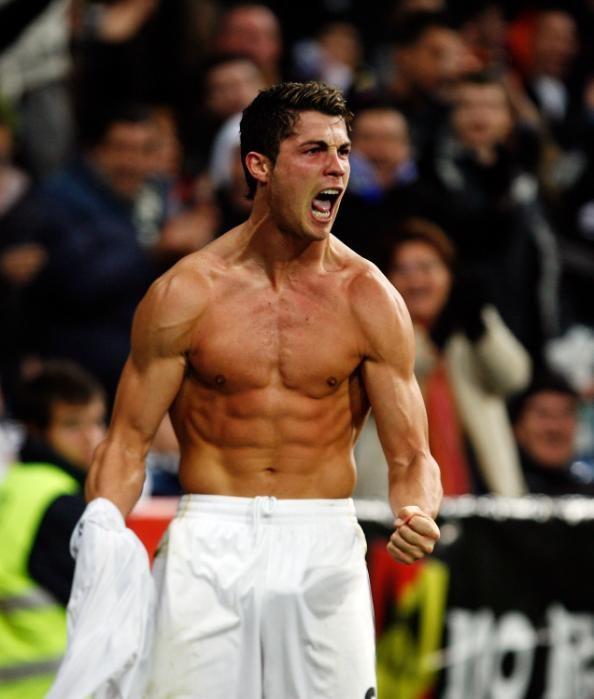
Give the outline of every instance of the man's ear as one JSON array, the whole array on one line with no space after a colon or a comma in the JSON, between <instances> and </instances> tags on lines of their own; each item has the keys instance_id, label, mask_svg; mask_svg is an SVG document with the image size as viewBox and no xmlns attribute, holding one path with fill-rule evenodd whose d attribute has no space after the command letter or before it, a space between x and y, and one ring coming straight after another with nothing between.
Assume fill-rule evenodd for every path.
<instances>
[{"instance_id":1,"label":"man's ear","mask_svg":"<svg viewBox=\"0 0 594 699\"><path fill-rule=\"evenodd\" d=\"M269 179L272 166L270 159L266 156L258 152L250 151L245 157L246 167L253 178L261 184L267 184Z\"/></svg>"}]
</instances>

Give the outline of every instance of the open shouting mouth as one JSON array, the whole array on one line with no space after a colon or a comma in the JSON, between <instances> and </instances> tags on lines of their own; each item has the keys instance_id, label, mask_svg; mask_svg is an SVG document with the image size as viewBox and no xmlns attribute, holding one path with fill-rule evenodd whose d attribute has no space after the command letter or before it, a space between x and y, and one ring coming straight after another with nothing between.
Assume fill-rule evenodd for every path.
<instances>
[{"instance_id":1,"label":"open shouting mouth","mask_svg":"<svg viewBox=\"0 0 594 699\"><path fill-rule=\"evenodd\" d=\"M326 221L330 220L335 204L341 193L341 189L332 188L328 188L319 192L313 199L311 205L312 214L315 219L321 221Z\"/></svg>"}]
</instances>

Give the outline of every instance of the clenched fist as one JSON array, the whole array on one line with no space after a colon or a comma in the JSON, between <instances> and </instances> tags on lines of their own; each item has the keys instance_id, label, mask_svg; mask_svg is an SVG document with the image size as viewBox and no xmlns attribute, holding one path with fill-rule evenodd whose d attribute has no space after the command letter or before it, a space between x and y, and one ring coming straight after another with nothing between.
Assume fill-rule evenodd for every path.
<instances>
[{"instance_id":1,"label":"clenched fist","mask_svg":"<svg viewBox=\"0 0 594 699\"><path fill-rule=\"evenodd\" d=\"M431 553L440 536L439 529L433 519L417 506L405 506L399 510L395 524L395 531L391 536L387 546L388 551L394 560L407 564L412 563Z\"/></svg>"}]
</instances>

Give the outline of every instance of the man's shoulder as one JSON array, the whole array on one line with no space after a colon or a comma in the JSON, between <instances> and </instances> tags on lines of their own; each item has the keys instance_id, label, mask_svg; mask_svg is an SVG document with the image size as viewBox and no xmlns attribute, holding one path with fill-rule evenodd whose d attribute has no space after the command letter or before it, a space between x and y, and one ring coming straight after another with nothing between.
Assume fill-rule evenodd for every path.
<instances>
[{"instance_id":1,"label":"man's shoulder","mask_svg":"<svg viewBox=\"0 0 594 699\"><path fill-rule=\"evenodd\" d=\"M214 283L219 276L224 273L225 261L222 255L211 244L201 250L185 256L157 279L152 283L150 292L162 303L175 306L179 304L195 303L200 304L205 302L209 296Z\"/></svg>"},{"instance_id":2,"label":"man's shoulder","mask_svg":"<svg viewBox=\"0 0 594 699\"><path fill-rule=\"evenodd\" d=\"M183 258L153 282L138 308L136 320L136 325L142 327L146 324L156 330L164 330L167 335L182 328L190 328L199 318L213 300L218 280L224 277L227 265L226 261L215 241L204 248Z\"/></svg>"},{"instance_id":3,"label":"man's shoulder","mask_svg":"<svg viewBox=\"0 0 594 699\"><path fill-rule=\"evenodd\" d=\"M412 336L412 326L408 312L402 298L393 285L379 269L376 265L350 250L350 256L347 263L349 267L349 281L347 289L347 296L353 315L356 319L369 345L376 348Z\"/></svg>"},{"instance_id":4,"label":"man's shoulder","mask_svg":"<svg viewBox=\"0 0 594 699\"><path fill-rule=\"evenodd\" d=\"M349 248L339 241L338 251L342 259L342 263L348 274L348 297L354 309L364 310L371 305L379 304L380 309L401 303L401 298L395 288L375 264Z\"/></svg>"}]
</instances>

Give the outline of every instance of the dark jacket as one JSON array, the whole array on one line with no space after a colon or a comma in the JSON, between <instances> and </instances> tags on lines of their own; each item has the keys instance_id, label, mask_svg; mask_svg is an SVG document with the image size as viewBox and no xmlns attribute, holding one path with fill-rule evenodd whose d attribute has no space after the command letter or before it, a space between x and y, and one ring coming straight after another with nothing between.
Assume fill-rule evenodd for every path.
<instances>
[{"instance_id":1,"label":"dark jacket","mask_svg":"<svg viewBox=\"0 0 594 699\"><path fill-rule=\"evenodd\" d=\"M556 468L545 467L536 462L522 450L520 450L521 461L529 492L533 494L542 494L554 497L569 495L578 495L590 497L594 497L594 482L587 482L576 469L572 468L572 464L564 464Z\"/></svg>"},{"instance_id":2,"label":"dark jacket","mask_svg":"<svg viewBox=\"0 0 594 699\"><path fill-rule=\"evenodd\" d=\"M69 546L72 533L86 506L85 500L82 492L85 474L67 461L43 442L30 439L25 442L20 452L21 468L27 468L27 463L47 463L67 473L80 483L81 489L79 494L65 494L55 499L45 511L36 534L29 558L29 574L40 586L49 591L66 607L69 598L74 574L75 562L70 553Z\"/></svg>"},{"instance_id":3,"label":"dark jacket","mask_svg":"<svg viewBox=\"0 0 594 699\"><path fill-rule=\"evenodd\" d=\"M39 241L48 250L48 263L28 293L28 313L34 324L38 353L48 357L66 357L78 362L97 377L113 396L119 375L129 350L129 333L134 310L150 284L161 271L147 249L139 241L131 204L118 198L85 161L81 161L48 180L21 208L22 224L29 238Z\"/></svg>"}]
</instances>

